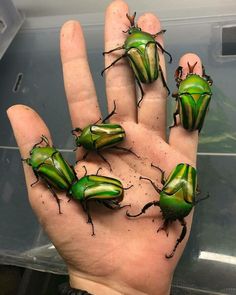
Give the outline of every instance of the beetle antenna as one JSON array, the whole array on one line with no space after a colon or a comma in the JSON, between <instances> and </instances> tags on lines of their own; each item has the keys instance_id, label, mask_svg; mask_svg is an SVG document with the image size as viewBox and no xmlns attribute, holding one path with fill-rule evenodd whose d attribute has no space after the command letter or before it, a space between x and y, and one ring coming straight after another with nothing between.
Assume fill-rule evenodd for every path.
<instances>
[{"instance_id":1,"label":"beetle antenna","mask_svg":"<svg viewBox=\"0 0 236 295\"><path fill-rule=\"evenodd\" d=\"M127 13L126 16L130 22L130 26L133 27L135 27L135 22L136 12L134 12L134 14L132 16Z\"/></svg>"},{"instance_id":2,"label":"beetle antenna","mask_svg":"<svg viewBox=\"0 0 236 295\"><path fill-rule=\"evenodd\" d=\"M188 63L187 63L189 71L189 74L192 74L195 67L197 63L197 61L191 66L188 61Z\"/></svg>"}]
</instances>

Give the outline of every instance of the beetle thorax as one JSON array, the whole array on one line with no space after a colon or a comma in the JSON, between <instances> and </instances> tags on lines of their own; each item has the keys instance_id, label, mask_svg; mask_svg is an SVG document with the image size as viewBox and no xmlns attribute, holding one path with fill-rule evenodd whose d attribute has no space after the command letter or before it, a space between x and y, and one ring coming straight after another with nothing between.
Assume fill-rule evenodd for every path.
<instances>
[{"instance_id":1,"label":"beetle thorax","mask_svg":"<svg viewBox=\"0 0 236 295\"><path fill-rule=\"evenodd\" d=\"M203 78L198 75L194 74L190 74L192 75L187 76L187 78L183 80L180 84L179 89L179 93L185 92L202 94L203 93L207 92L211 93L211 90L209 85L207 81Z\"/></svg>"},{"instance_id":2,"label":"beetle thorax","mask_svg":"<svg viewBox=\"0 0 236 295\"><path fill-rule=\"evenodd\" d=\"M129 34L125 41L124 46L126 50L129 50L131 48L137 48L143 45L144 46L145 46L150 42L151 42L155 43L155 39L153 38L151 34L141 31L136 27L130 29Z\"/></svg>"},{"instance_id":3,"label":"beetle thorax","mask_svg":"<svg viewBox=\"0 0 236 295\"><path fill-rule=\"evenodd\" d=\"M52 162L51 156L57 151L52 147L37 147L32 150L32 154L30 160L31 165L36 168L37 167L41 164L44 163L51 164Z\"/></svg>"},{"instance_id":4,"label":"beetle thorax","mask_svg":"<svg viewBox=\"0 0 236 295\"><path fill-rule=\"evenodd\" d=\"M160 196L160 208L162 212L164 220L165 219L170 220L175 221L173 220L181 219L185 217L189 214L193 207L193 204L186 202L183 198L182 200L179 198L175 196L170 196L165 194L165 192L162 192Z\"/></svg>"},{"instance_id":5,"label":"beetle thorax","mask_svg":"<svg viewBox=\"0 0 236 295\"><path fill-rule=\"evenodd\" d=\"M91 131L91 127L94 125L90 125L83 129L82 133L76 138L76 145L78 146L82 146L87 149L90 150L94 149L94 140L93 135Z\"/></svg>"}]
</instances>

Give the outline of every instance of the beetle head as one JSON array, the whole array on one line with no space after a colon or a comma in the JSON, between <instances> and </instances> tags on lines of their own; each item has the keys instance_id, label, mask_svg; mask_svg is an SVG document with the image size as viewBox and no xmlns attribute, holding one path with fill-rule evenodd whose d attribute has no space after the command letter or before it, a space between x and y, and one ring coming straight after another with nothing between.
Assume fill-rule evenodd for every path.
<instances>
[{"instance_id":1,"label":"beetle head","mask_svg":"<svg viewBox=\"0 0 236 295\"><path fill-rule=\"evenodd\" d=\"M129 15L128 12L126 15L129 21L130 21L130 25L128 30L126 31L122 31L125 33L132 34L133 32L139 30L137 31L141 31L141 27L140 29L135 23L136 12L135 11L133 15Z\"/></svg>"}]
</instances>

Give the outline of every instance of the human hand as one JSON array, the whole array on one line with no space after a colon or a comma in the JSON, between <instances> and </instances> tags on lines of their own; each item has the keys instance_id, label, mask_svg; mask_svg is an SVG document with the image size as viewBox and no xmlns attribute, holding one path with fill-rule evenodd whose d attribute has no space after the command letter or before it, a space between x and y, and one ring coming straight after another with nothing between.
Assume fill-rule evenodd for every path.
<instances>
[{"instance_id":1,"label":"human hand","mask_svg":"<svg viewBox=\"0 0 236 295\"><path fill-rule=\"evenodd\" d=\"M164 255L171 252L181 231L179 222L174 222L169 229L169 237L163 231L157 234L157 230L162 224L161 213L158 207L152 208L144 215L136 219L127 219L124 208L115 212L96 204L90 209L95 228L95 236L91 236L91 228L86 222L86 217L80 205L74 201L69 202L65 194L57 194L61 199L61 209L63 214L59 215L56 203L49 190L40 182L33 187L29 185L36 180L31 168L24 164L26 179L30 202L43 227L67 265L72 287L86 290L93 294L169 294L173 272L185 246L191 226L192 213L186 218L188 231L185 239L179 246L174 257L168 260ZM128 212L136 213L147 203L159 198L150 183L139 180L140 176L148 177L160 186L160 173L151 167L152 162L169 174L178 163L188 163L195 167L198 138L198 132L188 132L179 125L171 129L168 143L166 139L166 99L167 93L160 79L149 85L143 85L145 94L141 106L137 108L134 76L125 60L118 63L106 72L106 88L109 113L113 108L114 99L117 105L116 114L110 120L124 126L127 136L122 146L132 149L140 158L128 153L122 153L108 150L103 154L112 166L112 174L107 165L95 154L89 155L86 161L81 161L75 166L79 179L84 173L82 166L85 165L89 174L93 174L102 166L101 174L120 179L125 186L135 185L125 192L123 204L132 204ZM73 127L83 127L97 121L101 116L95 91L88 64L82 30L78 22L69 21L61 29L61 51L65 88ZM28 157L31 149L43 134L51 140L49 130L36 112L26 106L18 105L10 108L8 113L21 154L22 158ZM126 30L129 23L126 17L129 7L122 1L118 0L111 3L106 12L105 39L105 51L124 44L125 35L122 31ZM153 14L144 14L138 21L139 26L145 31L152 33L160 32L160 23ZM193 64L198 61L197 65L194 69L196 73L202 74L201 63L197 55L189 54L181 58L180 63L183 67L185 76L188 69L187 62ZM107 66L117 57L115 53L104 58ZM159 52L162 69L165 74L165 64L163 55ZM83 154L79 148L76 159L81 159ZM156 38L162 44L162 35Z\"/></svg>"}]
</instances>

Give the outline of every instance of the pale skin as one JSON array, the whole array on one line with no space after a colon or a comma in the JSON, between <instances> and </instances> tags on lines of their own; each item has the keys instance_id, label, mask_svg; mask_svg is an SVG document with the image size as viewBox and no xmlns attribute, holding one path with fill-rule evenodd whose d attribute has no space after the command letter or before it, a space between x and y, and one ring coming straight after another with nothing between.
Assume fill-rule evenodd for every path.
<instances>
[{"instance_id":1,"label":"pale skin","mask_svg":"<svg viewBox=\"0 0 236 295\"><path fill-rule=\"evenodd\" d=\"M164 231L156 232L163 223L159 207L151 207L145 215L132 219L126 216L126 208L114 212L98 204L91 205L91 213L95 228L95 236L91 236L91 226L86 223L87 218L80 205L73 200L69 202L65 194L60 193L62 215L58 213L58 207L52 195L42 182L32 187L29 185L35 181L35 177L30 167L24 163L24 168L30 203L40 222L67 265L71 286L97 295L140 294L169 295L173 273L185 247L191 229L192 213L187 217L187 235L177 249L173 258L166 259L165 254L170 254L183 227L176 221L169 228L168 238ZM141 106L137 109L135 81L126 58L108 70L105 74L108 110L112 112L114 99L116 100L117 112L109 121L122 124L128 136L122 146L132 149L140 158L126 152L106 151L104 155L111 165L113 172L95 153L91 153L85 161L81 161L74 167L80 178L84 173L82 166L85 165L89 174L94 174L101 167L100 174L120 179L125 187L133 185L130 189L125 191L122 204L130 204L129 212L136 215L147 202L158 200L159 196L148 181L139 180L140 175L150 178L160 187L160 172L151 167L151 163L160 167L167 176L178 163L187 163L195 167L198 141L198 132L187 132L179 125L171 129L168 140L166 133L166 112L167 92L160 79L149 85L142 85L145 93ZM101 115L93 82L88 64L82 28L77 21L69 21L61 28L60 43L65 88L73 127L83 127L98 120ZM20 151L22 158L27 158L33 145L39 141L42 133L52 142L49 130L38 114L27 106L15 105L8 109L8 114ZM125 17L129 6L123 1L117 0L108 5L105 21L105 51L123 45L126 35L121 31L126 31L130 21ZM153 14L147 13L138 18L138 24L143 30L153 34L161 30L160 22ZM200 58L194 54L185 54L178 63L183 67L183 75L187 74L187 61L191 64L198 62L193 71L201 76L202 72ZM105 57L105 67L122 53L118 52ZM166 74L164 57L159 50L161 68ZM82 158L84 151L78 149L77 160ZM163 36L159 34L156 40L163 45Z\"/></svg>"}]
</instances>

